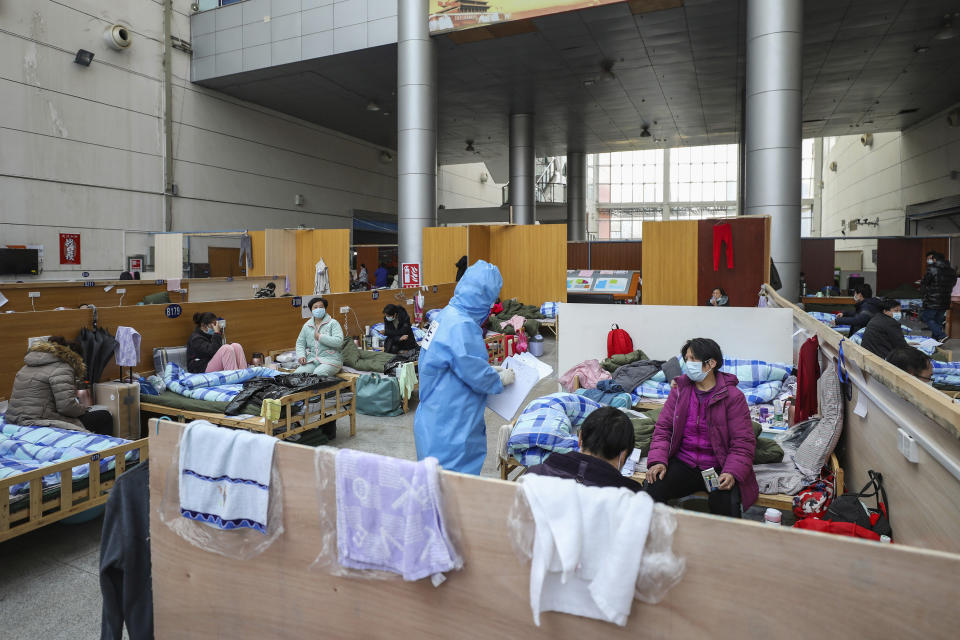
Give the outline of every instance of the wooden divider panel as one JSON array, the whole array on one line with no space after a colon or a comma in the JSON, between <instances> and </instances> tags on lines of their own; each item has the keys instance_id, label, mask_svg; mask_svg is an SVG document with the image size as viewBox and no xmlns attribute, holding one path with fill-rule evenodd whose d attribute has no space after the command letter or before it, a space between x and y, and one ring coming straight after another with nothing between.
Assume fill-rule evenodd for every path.
<instances>
[{"instance_id":1,"label":"wooden divider panel","mask_svg":"<svg viewBox=\"0 0 960 640\"><path fill-rule=\"evenodd\" d=\"M490 227L490 244L491 262L499 268L504 281L501 299L517 298L521 303L538 305L548 301L566 302L566 225L558 224L518 225Z\"/></svg>"},{"instance_id":2,"label":"wooden divider panel","mask_svg":"<svg viewBox=\"0 0 960 640\"><path fill-rule=\"evenodd\" d=\"M646 305L698 305L698 221L684 221L643 222L642 283L642 303Z\"/></svg>"},{"instance_id":3,"label":"wooden divider panel","mask_svg":"<svg viewBox=\"0 0 960 640\"><path fill-rule=\"evenodd\" d=\"M81 328L91 326L93 313L89 310L65 310L63 311L46 311L31 313L22 313L0 314L0 380L0 396L8 397L17 371L23 366L23 359L27 351L28 338L53 335L62 335L69 341L76 338ZM123 309L131 309L135 307L123 307Z\"/></svg>"},{"instance_id":4,"label":"wooden divider panel","mask_svg":"<svg viewBox=\"0 0 960 640\"><path fill-rule=\"evenodd\" d=\"M121 296L117 293L117 289L126 289L121 301L124 306L135 305L147 295L167 291L166 284L156 284L155 280L92 280L84 282L67 282L39 281L28 283L0 283L0 291L9 301L0 309L0 313L12 310L17 312L46 311L62 307L76 309L82 304L92 304L98 307L120 306ZM180 302L186 299L181 293L170 293L171 301ZM33 307L28 293L33 291L40 292L40 297L33 299ZM185 282L181 286L188 289L189 285ZM108 292L103 289L108 286L112 287Z\"/></svg>"},{"instance_id":5,"label":"wooden divider panel","mask_svg":"<svg viewBox=\"0 0 960 640\"><path fill-rule=\"evenodd\" d=\"M472 264L478 260L491 261L490 243L492 226L488 225L470 225L468 228L468 264Z\"/></svg>"},{"instance_id":6,"label":"wooden divider panel","mask_svg":"<svg viewBox=\"0 0 960 640\"><path fill-rule=\"evenodd\" d=\"M422 234L423 249L422 282L450 282L455 281L457 271L456 262L463 256L468 254L468 232L467 227L428 227L423 229Z\"/></svg>"},{"instance_id":7,"label":"wooden divider panel","mask_svg":"<svg viewBox=\"0 0 960 640\"><path fill-rule=\"evenodd\" d=\"M265 250L264 267L266 276L285 274L289 276L291 293L295 293L298 289L297 254L297 238L295 230L277 229L266 229L265 233Z\"/></svg>"},{"instance_id":8,"label":"wooden divider panel","mask_svg":"<svg viewBox=\"0 0 960 640\"><path fill-rule=\"evenodd\" d=\"M835 243L834 239L808 238L801 238L801 270L805 275L808 294L812 294L826 286L832 286L834 279L834 259Z\"/></svg>"},{"instance_id":9,"label":"wooden divider panel","mask_svg":"<svg viewBox=\"0 0 960 640\"><path fill-rule=\"evenodd\" d=\"M359 273L360 264L365 264L368 271L368 280L372 286L374 279L374 273L380 264L378 247L374 246L357 246L353 248L357 252L356 259L356 267Z\"/></svg>"},{"instance_id":10,"label":"wooden divider panel","mask_svg":"<svg viewBox=\"0 0 960 640\"><path fill-rule=\"evenodd\" d=\"M570 269L584 270L589 269L589 263L588 242L567 242L567 268Z\"/></svg>"},{"instance_id":11,"label":"wooden divider panel","mask_svg":"<svg viewBox=\"0 0 960 640\"><path fill-rule=\"evenodd\" d=\"M298 274L296 291L305 296L313 293L315 280L315 265L322 258L327 266L329 276L331 292L336 293L349 292L350 284L350 229L318 229L316 230L298 230L296 234L297 242L296 259Z\"/></svg>"},{"instance_id":12,"label":"wooden divider panel","mask_svg":"<svg viewBox=\"0 0 960 640\"><path fill-rule=\"evenodd\" d=\"M769 263L769 239L767 233L767 217L741 217L712 220L702 220L698 222L698 269L697 304L704 305L715 287L722 287L729 297L731 306L756 306L760 287L768 281ZM721 248L718 270L714 272L713 247L713 230L717 224L730 224L732 229L733 247L723 244ZM727 251L733 251L734 269L727 268Z\"/></svg>"},{"instance_id":13,"label":"wooden divider panel","mask_svg":"<svg viewBox=\"0 0 960 640\"><path fill-rule=\"evenodd\" d=\"M529 589L530 562L517 558L508 535L507 517L518 490L518 484L441 471L444 498L462 530L463 570L448 573L446 582L436 589L427 579L416 582L338 577L310 567L317 556L324 532L317 515L315 449L282 441L276 446L277 467L282 475L284 532L264 553L248 560L232 559L194 547L161 522L156 508L150 510L155 633L158 638L308 638L457 638L540 637L561 639L606 638L695 638L707 634L713 639L791 638L819 633L798 619L797 607L783 605L792 597L800 597L808 611L842 611L844 625L850 629L882 629L885 637L951 637L960 623L956 584L960 556L777 527L677 510L673 549L686 560L685 576L658 605L648 605L635 600L626 627L568 614L543 613L539 629L532 622ZM150 426L151 442L150 503L160 505L171 469L170 458L184 426L153 420ZM764 602L761 594L778 594L779 598ZM319 456L335 455L321 449Z\"/></svg>"},{"instance_id":14,"label":"wooden divider panel","mask_svg":"<svg viewBox=\"0 0 960 640\"><path fill-rule=\"evenodd\" d=\"M253 267L248 270L247 276L257 277L265 275L265 231L249 231L248 234L251 239L251 244L253 256Z\"/></svg>"}]
</instances>

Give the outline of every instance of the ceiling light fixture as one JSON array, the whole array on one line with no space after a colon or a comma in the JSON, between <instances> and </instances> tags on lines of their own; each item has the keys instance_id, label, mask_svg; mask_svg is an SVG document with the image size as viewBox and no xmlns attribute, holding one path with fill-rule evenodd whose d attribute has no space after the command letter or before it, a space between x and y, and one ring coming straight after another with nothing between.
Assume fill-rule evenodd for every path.
<instances>
[{"instance_id":1,"label":"ceiling light fixture","mask_svg":"<svg viewBox=\"0 0 960 640\"><path fill-rule=\"evenodd\" d=\"M613 71L614 61L610 60L604 60L601 64L602 73L601 78L606 81L612 80L616 80L616 75Z\"/></svg>"},{"instance_id":2,"label":"ceiling light fixture","mask_svg":"<svg viewBox=\"0 0 960 640\"><path fill-rule=\"evenodd\" d=\"M590 78L583 80L583 86L585 87L589 87L594 85L595 84L595 80L591 78Z\"/></svg>"},{"instance_id":3,"label":"ceiling light fixture","mask_svg":"<svg viewBox=\"0 0 960 640\"><path fill-rule=\"evenodd\" d=\"M640 134L640 137L643 138L651 137L651 134L649 130L649 126L648 125L644 125Z\"/></svg>"},{"instance_id":4,"label":"ceiling light fixture","mask_svg":"<svg viewBox=\"0 0 960 640\"><path fill-rule=\"evenodd\" d=\"M465 151L473 153L475 149L473 145L474 140L465 140L466 144Z\"/></svg>"},{"instance_id":5,"label":"ceiling light fixture","mask_svg":"<svg viewBox=\"0 0 960 640\"><path fill-rule=\"evenodd\" d=\"M937 40L948 40L957 37L957 32L953 27L953 18L959 14L952 15L948 14L944 16L944 20L941 29L932 37Z\"/></svg>"},{"instance_id":6,"label":"ceiling light fixture","mask_svg":"<svg viewBox=\"0 0 960 640\"><path fill-rule=\"evenodd\" d=\"M929 51L929 47L924 45L919 45L914 47L914 52L920 54L925 53Z\"/></svg>"},{"instance_id":7,"label":"ceiling light fixture","mask_svg":"<svg viewBox=\"0 0 960 640\"><path fill-rule=\"evenodd\" d=\"M370 100L366 106L366 110L372 112L377 112L381 109L375 100Z\"/></svg>"},{"instance_id":8,"label":"ceiling light fixture","mask_svg":"<svg viewBox=\"0 0 960 640\"><path fill-rule=\"evenodd\" d=\"M76 54L76 56L74 61L75 63L85 67L89 67L95 55L94 53L83 49L79 49Z\"/></svg>"}]
</instances>

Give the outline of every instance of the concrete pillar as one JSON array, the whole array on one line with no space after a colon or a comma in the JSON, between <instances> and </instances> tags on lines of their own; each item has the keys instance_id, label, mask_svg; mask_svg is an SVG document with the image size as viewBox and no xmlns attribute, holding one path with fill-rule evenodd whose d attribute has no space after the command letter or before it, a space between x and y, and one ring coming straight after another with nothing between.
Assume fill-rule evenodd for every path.
<instances>
[{"instance_id":1,"label":"concrete pillar","mask_svg":"<svg viewBox=\"0 0 960 640\"><path fill-rule=\"evenodd\" d=\"M428 0L405 0L398 3L398 144L398 255L400 263L422 263L422 228L433 225L436 217L437 159L437 65L436 52L428 30Z\"/></svg>"},{"instance_id":2,"label":"concrete pillar","mask_svg":"<svg viewBox=\"0 0 960 640\"><path fill-rule=\"evenodd\" d=\"M768 214L772 217L771 234L771 255L777 266L783 285L780 293L793 302L798 299L801 252L800 236L801 144L801 101L803 0L747 0L745 164L744 214Z\"/></svg>"},{"instance_id":3,"label":"concrete pillar","mask_svg":"<svg viewBox=\"0 0 960 640\"><path fill-rule=\"evenodd\" d=\"M534 118L532 114L512 114L510 118L509 135L509 169L510 175L509 196L514 224L535 224L535 179Z\"/></svg>"},{"instance_id":4,"label":"concrete pillar","mask_svg":"<svg viewBox=\"0 0 960 640\"><path fill-rule=\"evenodd\" d=\"M586 185L587 177L586 154L579 152L568 152L566 159L567 173L566 172L567 192L567 231L568 241L586 241Z\"/></svg>"}]
</instances>

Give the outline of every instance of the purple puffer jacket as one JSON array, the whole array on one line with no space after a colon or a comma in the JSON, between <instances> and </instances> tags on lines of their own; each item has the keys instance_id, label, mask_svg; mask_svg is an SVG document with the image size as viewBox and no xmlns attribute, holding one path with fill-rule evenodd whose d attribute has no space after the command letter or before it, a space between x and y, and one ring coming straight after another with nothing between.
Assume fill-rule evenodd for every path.
<instances>
[{"instance_id":1,"label":"purple puffer jacket","mask_svg":"<svg viewBox=\"0 0 960 640\"><path fill-rule=\"evenodd\" d=\"M709 428L709 434L715 455L721 466L719 473L730 473L735 478L740 489L742 506L746 509L756 502L759 494L758 484L753 470L753 462L756 444L747 403L743 393L737 388L738 378L734 375L717 371L717 387L712 396L705 415ZM677 385L670 393L656 425L647 462L648 468L658 463L668 465L675 457L680 448L687 420L691 395L694 391L694 384L685 374L676 378Z\"/></svg>"}]
</instances>

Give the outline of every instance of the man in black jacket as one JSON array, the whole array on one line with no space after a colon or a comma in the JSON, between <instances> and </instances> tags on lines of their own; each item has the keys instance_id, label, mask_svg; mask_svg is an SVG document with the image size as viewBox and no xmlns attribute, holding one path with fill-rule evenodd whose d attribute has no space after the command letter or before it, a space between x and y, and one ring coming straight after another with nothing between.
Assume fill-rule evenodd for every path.
<instances>
[{"instance_id":1,"label":"man in black jacket","mask_svg":"<svg viewBox=\"0 0 960 640\"><path fill-rule=\"evenodd\" d=\"M384 332L385 338L384 351L393 354L416 348L416 343L408 312L401 305L388 304L383 308L384 318Z\"/></svg>"},{"instance_id":2,"label":"man in black jacket","mask_svg":"<svg viewBox=\"0 0 960 640\"><path fill-rule=\"evenodd\" d=\"M926 256L927 270L921 282L922 306L920 320L929 328L934 339L942 341L947 337L943 329L946 311L951 305L951 293L957 279L957 273L939 252L929 252Z\"/></svg>"},{"instance_id":3,"label":"man in black jacket","mask_svg":"<svg viewBox=\"0 0 960 640\"><path fill-rule=\"evenodd\" d=\"M611 487L624 487L638 493L643 487L636 481L621 475L620 470L634 449L634 431L631 421L621 410L611 407L602 407L591 413L582 424L579 437L580 450L566 453L552 453L543 463L527 468L528 473L576 480L586 486Z\"/></svg>"},{"instance_id":4,"label":"man in black jacket","mask_svg":"<svg viewBox=\"0 0 960 640\"><path fill-rule=\"evenodd\" d=\"M900 322L902 317L900 301L888 298L883 301L883 310L869 321L862 339L861 346L882 358L886 359L890 352L894 349L908 346L904 338Z\"/></svg>"},{"instance_id":5,"label":"man in black jacket","mask_svg":"<svg viewBox=\"0 0 960 640\"><path fill-rule=\"evenodd\" d=\"M873 297L872 287L868 284L863 284L855 289L853 297L855 302L855 312L846 312L836 318L835 325L850 325L849 335L853 335L868 324L871 318L882 311L882 307L883 301L879 298Z\"/></svg>"}]
</instances>

